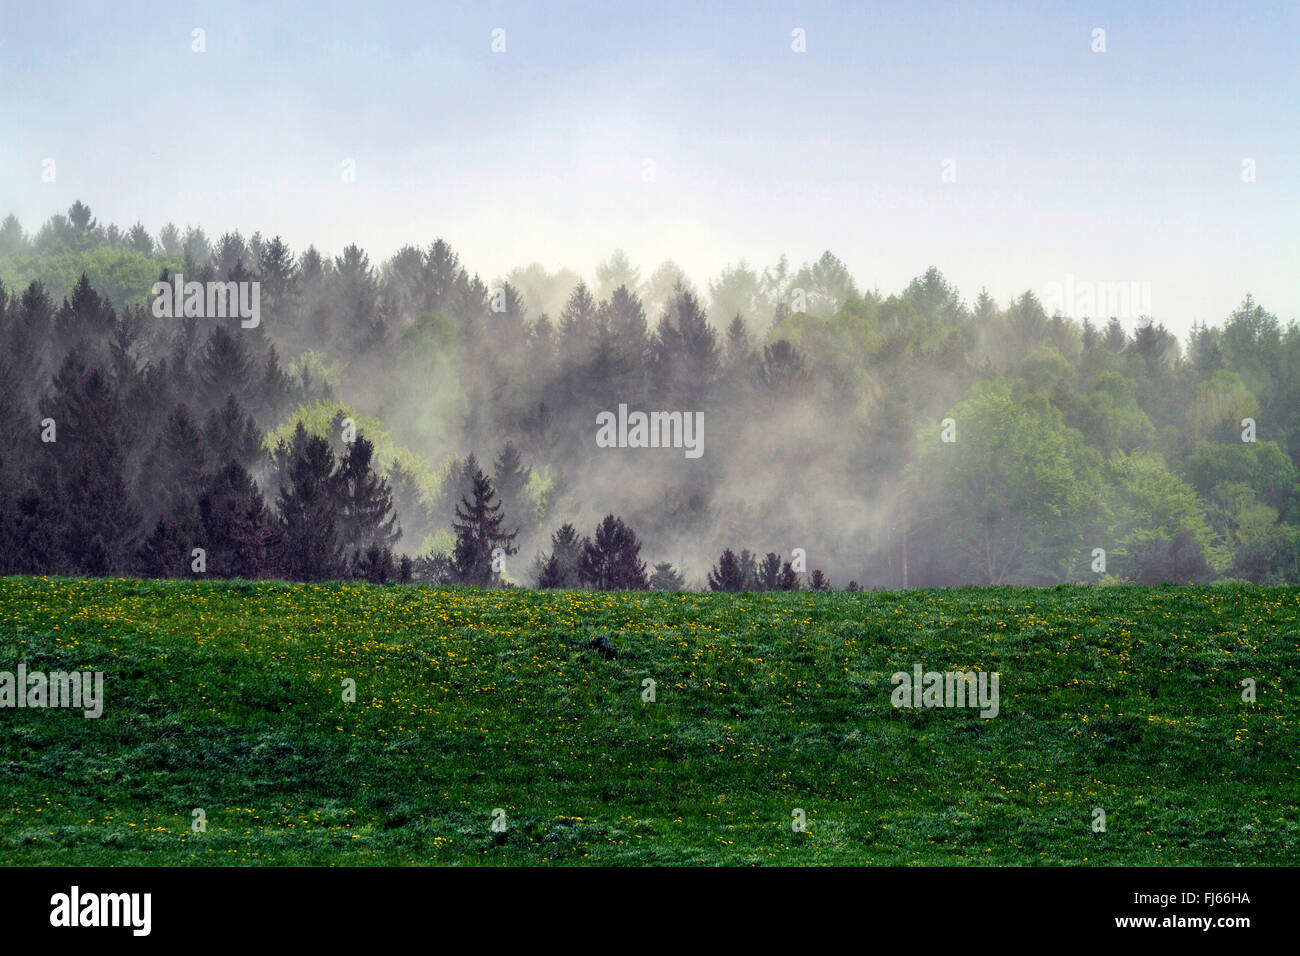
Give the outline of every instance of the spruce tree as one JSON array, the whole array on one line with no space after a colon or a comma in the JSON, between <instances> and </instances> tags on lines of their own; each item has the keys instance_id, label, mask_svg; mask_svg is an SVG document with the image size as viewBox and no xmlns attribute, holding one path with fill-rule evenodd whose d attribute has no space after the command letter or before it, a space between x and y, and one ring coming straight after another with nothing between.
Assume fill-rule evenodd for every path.
<instances>
[{"instance_id":1,"label":"spruce tree","mask_svg":"<svg viewBox=\"0 0 1300 956\"><path fill-rule=\"evenodd\" d=\"M650 583L652 589L663 591L681 591L684 586L684 578L673 566L670 562L660 562L655 564Z\"/></svg>"},{"instance_id":2,"label":"spruce tree","mask_svg":"<svg viewBox=\"0 0 1300 956\"><path fill-rule=\"evenodd\" d=\"M47 407L58 428L58 439L41 447L53 472L47 485L60 514L61 544L71 572L101 576L122 572L129 566L139 528L140 513L129 491L123 473L126 448L126 432L118 396L109 378L99 368L87 368L75 352L70 352L56 377L54 391Z\"/></svg>"},{"instance_id":3,"label":"spruce tree","mask_svg":"<svg viewBox=\"0 0 1300 956\"><path fill-rule=\"evenodd\" d=\"M537 574L538 588L575 589L581 587L580 572L582 557L589 540L580 536L572 524L566 522L552 536L552 551L549 557L540 564Z\"/></svg>"},{"instance_id":4,"label":"spruce tree","mask_svg":"<svg viewBox=\"0 0 1300 956\"><path fill-rule=\"evenodd\" d=\"M532 475L532 468L524 465L521 457L513 442L508 441L494 462L494 486L504 510L519 526L519 530L526 541L531 537L535 524L533 508L526 489Z\"/></svg>"},{"instance_id":5,"label":"spruce tree","mask_svg":"<svg viewBox=\"0 0 1300 956\"><path fill-rule=\"evenodd\" d=\"M187 502L193 501L198 495L207 460L207 447L205 439L187 406L181 402L173 408L162 431L157 437L145 462L144 504L151 517L183 510Z\"/></svg>"},{"instance_id":6,"label":"spruce tree","mask_svg":"<svg viewBox=\"0 0 1300 956\"><path fill-rule=\"evenodd\" d=\"M198 366L198 375L206 408L216 408L224 404L228 395L245 396L254 377L254 360L246 347L236 334L224 326L218 325L210 334L202 352Z\"/></svg>"},{"instance_id":7,"label":"spruce tree","mask_svg":"<svg viewBox=\"0 0 1300 956\"><path fill-rule=\"evenodd\" d=\"M708 573L707 580L710 589L714 591L735 593L745 589L745 576L741 560L730 548L724 550L717 565Z\"/></svg>"},{"instance_id":8,"label":"spruce tree","mask_svg":"<svg viewBox=\"0 0 1300 956\"><path fill-rule=\"evenodd\" d=\"M775 552L768 552L758 566L756 588L758 590L778 590L782 563L779 555Z\"/></svg>"},{"instance_id":9,"label":"spruce tree","mask_svg":"<svg viewBox=\"0 0 1300 956\"><path fill-rule=\"evenodd\" d=\"M401 539L403 548L411 553L418 553L424 539L433 529L433 522L414 473L399 462L394 464L388 473L394 508L402 534Z\"/></svg>"},{"instance_id":10,"label":"spruce tree","mask_svg":"<svg viewBox=\"0 0 1300 956\"><path fill-rule=\"evenodd\" d=\"M235 395L229 395L222 408L209 411L204 426L204 434L209 460L218 463L237 461L246 468L257 468L264 456L261 435L252 416L245 414Z\"/></svg>"},{"instance_id":11,"label":"spruce tree","mask_svg":"<svg viewBox=\"0 0 1300 956\"><path fill-rule=\"evenodd\" d=\"M194 545L205 548L208 574L221 577L257 578L274 576L282 572L280 561L282 550L281 529L265 504L260 490L239 461L233 459L210 476L197 502L199 532Z\"/></svg>"},{"instance_id":12,"label":"spruce tree","mask_svg":"<svg viewBox=\"0 0 1300 956\"><path fill-rule=\"evenodd\" d=\"M390 551L401 534L393 508L392 493L387 481L373 470L374 444L359 433L345 451L331 480L331 490L340 538L346 549L366 551L373 545Z\"/></svg>"},{"instance_id":13,"label":"spruce tree","mask_svg":"<svg viewBox=\"0 0 1300 956\"><path fill-rule=\"evenodd\" d=\"M191 564L191 553L195 539L192 523L167 514L159 517L152 531L141 543L135 557L134 573L151 578L177 578L189 576Z\"/></svg>"},{"instance_id":14,"label":"spruce tree","mask_svg":"<svg viewBox=\"0 0 1300 956\"><path fill-rule=\"evenodd\" d=\"M278 509L283 532L283 563L287 575L293 579L312 581L342 578L345 569L332 492L334 457L327 440L319 436L309 436L300 421L287 451L287 466L278 495Z\"/></svg>"},{"instance_id":15,"label":"spruce tree","mask_svg":"<svg viewBox=\"0 0 1300 956\"><path fill-rule=\"evenodd\" d=\"M579 578L581 582L597 590L644 590L649 588L645 565L639 558L641 544L632 530L620 519L611 514L606 516L598 526L593 540L585 543L579 569Z\"/></svg>"},{"instance_id":16,"label":"spruce tree","mask_svg":"<svg viewBox=\"0 0 1300 956\"><path fill-rule=\"evenodd\" d=\"M480 587L500 585L500 574L493 567L493 552L499 547L506 556L518 552L512 543L518 532L502 532L503 513L500 501L493 503L494 491L491 480L477 467L473 476L471 493L456 508L456 521L452 526L457 538L452 557L452 571L460 583Z\"/></svg>"},{"instance_id":17,"label":"spruce tree","mask_svg":"<svg viewBox=\"0 0 1300 956\"><path fill-rule=\"evenodd\" d=\"M758 572L755 557L748 549L742 549L739 559L742 583L742 590L751 591L758 589Z\"/></svg>"}]
</instances>

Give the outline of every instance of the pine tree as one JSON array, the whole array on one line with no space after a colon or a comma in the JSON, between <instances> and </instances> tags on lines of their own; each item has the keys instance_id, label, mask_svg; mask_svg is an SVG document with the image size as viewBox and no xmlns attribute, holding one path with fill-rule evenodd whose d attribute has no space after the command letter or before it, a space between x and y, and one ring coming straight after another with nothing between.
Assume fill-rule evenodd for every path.
<instances>
[{"instance_id":1,"label":"pine tree","mask_svg":"<svg viewBox=\"0 0 1300 956\"><path fill-rule=\"evenodd\" d=\"M692 292L679 286L669 309L662 318L657 330L653 349L657 382L662 393L667 399L686 403L689 408L700 408L712 391L720 364L716 333L708 324L706 313Z\"/></svg>"},{"instance_id":2,"label":"pine tree","mask_svg":"<svg viewBox=\"0 0 1300 956\"><path fill-rule=\"evenodd\" d=\"M281 574L280 557L282 552L281 529L268 509L256 484L240 462L233 459L209 477L197 503L199 534L195 545L205 548L208 573L220 577L261 578Z\"/></svg>"},{"instance_id":3,"label":"pine tree","mask_svg":"<svg viewBox=\"0 0 1300 956\"><path fill-rule=\"evenodd\" d=\"M221 407L228 395L243 396L247 394L254 374L254 362L247 349L231 330L219 324L210 334L201 355L198 373L206 408Z\"/></svg>"},{"instance_id":4,"label":"pine tree","mask_svg":"<svg viewBox=\"0 0 1300 956\"><path fill-rule=\"evenodd\" d=\"M246 468L255 468L262 462L264 455L261 435L252 416L245 414L239 402L233 395L229 395L220 410L214 409L209 412L204 425L204 434L209 460L218 463L237 461Z\"/></svg>"},{"instance_id":5,"label":"pine tree","mask_svg":"<svg viewBox=\"0 0 1300 956\"><path fill-rule=\"evenodd\" d=\"M536 588L541 589L563 589L567 586L564 579L564 575L558 559L554 553L540 564L536 576Z\"/></svg>"},{"instance_id":6,"label":"pine tree","mask_svg":"<svg viewBox=\"0 0 1300 956\"><path fill-rule=\"evenodd\" d=\"M641 301L625 285L621 285L612 292L607 303L602 306L604 321L612 340L617 362L616 366L627 374L638 374L648 353L649 345L646 316Z\"/></svg>"},{"instance_id":7,"label":"pine tree","mask_svg":"<svg viewBox=\"0 0 1300 956\"><path fill-rule=\"evenodd\" d=\"M440 238L432 243L425 254L422 284L423 298L419 310L423 312L447 312L451 303L458 276L463 272L459 264L458 256L446 241Z\"/></svg>"},{"instance_id":8,"label":"pine tree","mask_svg":"<svg viewBox=\"0 0 1300 956\"><path fill-rule=\"evenodd\" d=\"M214 264L219 274L226 277L241 264L247 265L251 262L248 247L239 231L225 233L219 238L214 253Z\"/></svg>"},{"instance_id":9,"label":"pine tree","mask_svg":"<svg viewBox=\"0 0 1300 956\"><path fill-rule=\"evenodd\" d=\"M277 325L296 330L298 326L298 308L297 267L290 249L277 234L265 245L258 259L257 266L262 284L262 306L266 313L274 319Z\"/></svg>"},{"instance_id":10,"label":"pine tree","mask_svg":"<svg viewBox=\"0 0 1300 956\"><path fill-rule=\"evenodd\" d=\"M800 584L798 573L793 570L791 563L787 561L783 564L778 583L778 590L800 590Z\"/></svg>"},{"instance_id":11,"label":"pine tree","mask_svg":"<svg viewBox=\"0 0 1300 956\"><path fill-rule=\"evenodd\" d=\"M56 329L61 346L65 349L79 346L83 356L100 355L116 321L116 313L108 301L97 294L91 286L86 274L82 273L70 299L65 299L55 318Z\"/></svg>"},{"instance_id":12,"label":"pine tree","mask_svg":"<svg viewBox=\"0 0 1300 956\"><path fill-rule=\"evenodd\" d=\"M332 480L334 457L327 440L319 436L309 436L300 421L285 455L287 465L278 497L278 509L283 532L283 562L286 573L293 579L311 581L343 578L345 567L332 494Z\"/></svg>"},{"instance_id":13,"label":"pine tree","mask_svg":"<svg viewBox=\"0 0 1300 956\"><path fill-rule=\"evenodd\" d=\"M781 339L763 348L763 356L758 366L758 381L768 393L778 397L806 389L811 381L811 375L806 369L802 355L789 341Z\"/></svg>"},{"instance_id":14,"label":"pine tree","mask_svg":"<svg viewBox=\"0 0 1300 956\"><path fill-rule=\"evenodd\" d=\"M293 402L309 397L295 391L294 384L280 365L277 348L274 344L270 344L261 370L260 379L256 384L255 396L252 400L254 411L265 421L274 421L280 419Z\"/></svg>"},{"instance_id":15,"label":"pine tree","mask_svg":"<svg viewBox=\"0 0 1300 956\"><path fill-rule=\"evenodd\" d=\"M566 522L552 536L552 551L549 557L541 563L537 573L537 587L542 588L575 589L581 586L580 572L582 557L590 540L580 536L572 524Z\"/></svg>"},{"instance_id":16,"label":"pine tree","mask_svg":"<svg viewBox=\"0 0 1300 956\"><path fill-rule=\"evenodd\" d=\"M530 538L536 523L535 511L526 490L532 476L532 467L523 465L521 456L512 442L508 441L494 463L494 485L505 513L512 516L525 540Z\"/></svg>"},{"instance_id":17,"label":"pine tree","mask_svg":"<svg viewBox=\"0 0 1300 956\"><path fill-rule=\"evenodd\" d=\"M597 304L584 283L579 282L570 295L562 312L558 329L561 341L561 348L570 356L579 359L594 342L597 323Z\"/></svg>"},{"instance_id":18,"label":"pine tree","mask_svg":"<svg viewBox=\"0 0 1300 956\"><path fill-rule=\"evenodd\" d=\"M748 549L743 549L738 559L742 577L742 590L749 591L757 590L758 580L758 572L755 557Z\"/></svg>"},{"instance_id":19,"label":"pine tree","mask_svg":"<svg viewBox=\"0 0 1300 956\"><path fill-rule=\"evenodd\" d=\"M58 426L58 440L42 447L53 472L46 485L60 513L63 551L71 571L99 576L122 572L129 566L141 516L129 492L123 473L126 448L125 429L118 394L101 368L87 369L75 352L70 352L60 369L48 407Z\"/></svg>"},{"instance_id":20,"label":"pine tree","mask_svg":"<svg viewBox=\"0 0 1300 956\"><path fill-rule=\"evenodd\" d=\"M0 225L0 254L22 251L28 246L28 239L22 227L20 222L14 214L9 213Z\"/></svg>"},{"instance_id":21,"label":"pine tree","mask_svg":"<svg viewBox=\"0 0 1300 956\"><path fill-rule=\"evenodd\" d=\"M452 526L457 538L452 557L452 569L459 583L481 587L495 586L501 582L500 574L493 569L493 552L499 548L506 556L518 552L512 543L518 532L504 533L501 529L504 516L500 502L493 503L494 491L491 480L477 467L472 479L472 491L456 508L456 521Z\"/></svg>"},{"instance_id":22,"label":"pine tree","mask_svg":"<svg viewBox=\"0 0 1300 956\"><path fill-rule=\"evenodd\" d=\"M168 222L160 231L158 239L158 246L161 253L168 255L176 255L182 253L182 242L179 230L174 223Z\"/></svg>"},{"instance_id":23,"label":"pine tree","mask_svg":"<svg viewBox=\"0 0 1300 956\"><path fill-rule=\"evenodd\" d=\"M173 409L162 431L155 441L145 463L142 498L150 516L172 513L183 508L197 497L207 462L205 438L185 404L179 403Z\"/></svg>"},{"instance_id":24,"label":"pine tree","mask_svg":"<svg viewBox=\"0 0 1300 956\"><path fill-rule=\"evenodd\" d=\"M210 266L213 256L211 244L204 231L199 227L189 226L186 230L181 244L183 253L189 264L184 271L188 276L205 267Z\"/></svg>"},{"instance_id":25,"label":"pine tree","mask_svg":"<svg viewBox=\"0 0 1300 956\"><path fill-rule=\"evenodd\" d=\"M344 249L342 256L335 259L335 269L331 284L333 296L348 321L344 327L351 334L340 344L363 353L375 344L375 336L380 316L378 305L378 282L367 255L358 245L352 244Z\"/></svg>"},{"instance_id":26,"label":"pine tree","mask_svg":"<svg viewBox=\"0 0 1300 956\"><path fill-rule=\"evenodd\" d=\"M97 231L99 227L98 222L93 218L91 209L79 200L75 200L73 205L69 208L68 219L74 230L80 234L88 234Z\"/></svg>"},{"instance_id":27,"label":"pine tree","mask_svg":"<svg viewBox=\"0 0 1300 956\"><path fill-rule=\"evenodd\" d=\"M768 552L758 566L756 588L758 590L775 590L779 589L781 569L781 558L776 552Z\"/></svg>"},{"instance_id":28,"label":"pine tree","mask_svg":"<svg viewBox=\"0 0 1300 956\"><path fill-rule=\"evenodd\" d=\"M154 241L141 222L137 222L130 230L127 237L127 243L130 248L144 255L153 255L155 248Z\"/></svg>"},{"instance_id":29,"label":"pine tree","mask_svg":"<svg viewBox=\"0 0 1300 956\"><path fill-rule=\"evenodd\" d=\"M355 551L351 561L353 577L376 584L383 584L397 577L399 572L391 549L374 543L364 549ZM410 559L403 556L405 562Z\"/></svg>"},{"instance_id":30,"label":"pine tree","mask_svg":"<svg viewBox=\"0 0 1300 956\"><path fill-rule=\"evenodd\" d=\"M654 567L654 571L651 577L651 589L665 591L681 591L684 586L684 578L673 566L670 562L659 562Z\"/></svg>"},{"instance_id":31,"label":"pine tree","mask_svg":"<svg viewBox=\"0 0 1300 956\"><path fill-rule=\"evenodd\" d=\"M168 516L159 516L152 532L142 541L134 562L134 573L151 578L176 578L186 576L189 570L192 537L182 525Z\"/></svg>"},{"instance_id":32,"label":"pine tree","mask_svg":"<svg viewBox=\"0 0 1300 956\"><path fill-rule=\"evenodd\" d=\"M433 529L434 522L428 510L414 473L401 464L395 462L389 472L389 478L394 508L402 534L400 539L404 548L412 553L418 552L424 539Z\"/></svg>"},{"instance_id":33,"label":"pine tree","mask_svg":"<svg viewBox=\"0 0 1300 956\"><path fill-rule=\"evenodd\" d=\"M6 574L21 573L48 573L72 569L63 551L64 528L62 511L54 495L39 487L25 487L12 497L9 531L12 540L0 547L0 558Z\"/></svg>"},{"instance_id":34,"label":"pine tree","mask_svg":"<svg viewBox=\"0 0 1300 956\"><path fill-rule=\"evenodd\" d=\"M744 365L752 357L752 346L748 330L743 318L740 314L736 314L727 328L725 355L728 366L734 367Z\"/></svg>"},{"instance_id":35,"label":"pine tree","mask_svg":"<svg viewBox=\"0 0 1300 956\"><path fill-rule=\"evenodd\" d=\"M365 551L373 545L390 550L401 534L393 508L392 493L387 481L373 470L374 445L360 433L345 451L331 480L331 495L338 524L338 532L345 549Z\"/></svg>"},{"instance_id":36,"label":"pine tree","mask_svg":"<svg viewBox=\"0 0 1300 956\"><path fill-rule=\"evenodd\" d=\"M57 349L57 337L51 333L55 308L52 300L41 283L34 281L29 284L13 307L8 308L9 320L5 340L6 352L11 362L11 367L23 386L22 393L33 398L44 390L49 372L65 354Z\"/></svg>"},{"instance_id":37,"label":"pine tree","mask_svg":"<svg viewBox=\"0 0 1300 956\"><path fill-rule=\"evenodd\" d=\"M585 543L579 569L580 582L598 590L644 590L649 588L645 565L639 558L641 544L632 530L620 519L611 514L606 516L598 526L593 540Z\"/></svg>"},{"instance_id":38,"label":"pine tree","mask_svg":"<svg viewBox=\"0 0 1300 956\"><path fill-rule=\"evenodd\" d=\"M724 550L717 565L708 573L707 580L710 589L714 591L735 593L745 589L745 576L741 560L730 548Z\"/></svg>"},{"instance_id":39,"label":"pine tree","mask_svg":"<svg viewBox=\"0 0 1300 956\"><path fill-rule=\"evenodd\" d=\"M475 475L481 471L481 466L475 454L471 452L462 462L454 462L443 480L437 506L436 513L440 521L454 521L455 511L461 501L473 494Z\"/></svg>"}]
</instances>

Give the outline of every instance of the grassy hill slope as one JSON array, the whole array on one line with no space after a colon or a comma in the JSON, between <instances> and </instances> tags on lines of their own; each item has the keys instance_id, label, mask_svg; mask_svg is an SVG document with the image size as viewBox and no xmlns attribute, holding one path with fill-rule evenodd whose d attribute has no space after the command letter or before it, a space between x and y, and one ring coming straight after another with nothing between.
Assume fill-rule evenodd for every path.
<instances>
[{"instance_id":1,"label":"grassy hill slope","mask_svg":"<svg viewBox=\"0 0 1300 956\"><path fill-rule=\"evenodd\" d=\"M0 578L0 671L102 670L106 710L98 720L68 710L0 709L0 860L6 863L152 864L601 863L656 864L1300 864L1300 730L1294 680L1300 660L1300 588L1077 588L841 593L687 594L500 591L274 583ZM985 721L974 710L893 708L889 676L921 662L927 670L981 669L1000 673L1000 716ZM584 646L607 633L617 657ZM1257 702L1242 702L1242 678L1256 680ZM1106 811L1106 832L1093 832L1094 807ZM807 832L791 831L794 810L805 811ZM491 831L494 809L504 810L505 832ZM191 828L195 808L206 815L206 833ZM344 702L344 681L356 681L356 702ZM655 701L643 701L644 679L655 681Z\"/></svg>"}]
</instances>

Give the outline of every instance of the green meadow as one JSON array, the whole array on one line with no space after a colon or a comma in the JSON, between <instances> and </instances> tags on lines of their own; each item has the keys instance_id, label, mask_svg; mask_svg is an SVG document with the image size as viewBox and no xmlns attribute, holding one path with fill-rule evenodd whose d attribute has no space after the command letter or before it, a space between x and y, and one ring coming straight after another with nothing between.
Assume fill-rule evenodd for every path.
<instances>
[{"instance_id":1,"label":"green meadow","mask_svg":"<svg viewBox=\"0 0 1300 956\"><path fill-rule=\"evenodd\" d=\"M0 672L102 671L104 715L87 720L79 709L0 709L0 861L6 864L151 865L1240 865L1300 863L1300 714L1294 685L1300 659L1300 588L1079 586L891 592L682 593L439 589L416 586L31 578L0 578ZM890 676L921 663L926 671L996 671L1000 680L999 715L985 720L975 708L894 708Z\"/></svg>"}]
</instances>

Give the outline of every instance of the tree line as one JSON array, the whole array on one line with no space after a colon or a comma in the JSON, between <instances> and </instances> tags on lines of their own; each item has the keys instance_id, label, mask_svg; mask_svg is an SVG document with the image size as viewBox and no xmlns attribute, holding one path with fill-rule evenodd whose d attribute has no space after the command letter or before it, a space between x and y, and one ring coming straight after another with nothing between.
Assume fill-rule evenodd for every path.
<instances>
[{"instance_id":1,"label":"tree line","mask_svg":"<svg viewBox=\"0 0 1300 956\"><path fill-rule=\"evenodd\" d=\"M1248 297L1220 326L1195 325L1184 343L1147 316L1126 325L1047 313L1031 292L1001 307L982 291L970 305L932 268L894 296L861 289L830 252L803 268L731 266L701 293L669 262L646 279L619 253L597 267L595 285L532 265L488 282L469 272L446 241L406 247L376 266L357 245L335 257L232 231L211 242L200 229L104 227L79 202L29 237L11 215L0 226L1 537L5 573L192 575L199 547L206 574L254 577L394 579L558 587L712 587L719 590L903 586L1064 582L1075 580L1300 582L1300 331ZM708 443L701 459L593 447L595 416L618 405L703 412ZM182 271L187 281L259 281L264 319L256 329L215 318L156 319L149 310L149 287ZM811 573L788 566L793 548L808 552ZM347 418L362 423L353 440L343 440Z\"/></svg>"}]
</instances>

